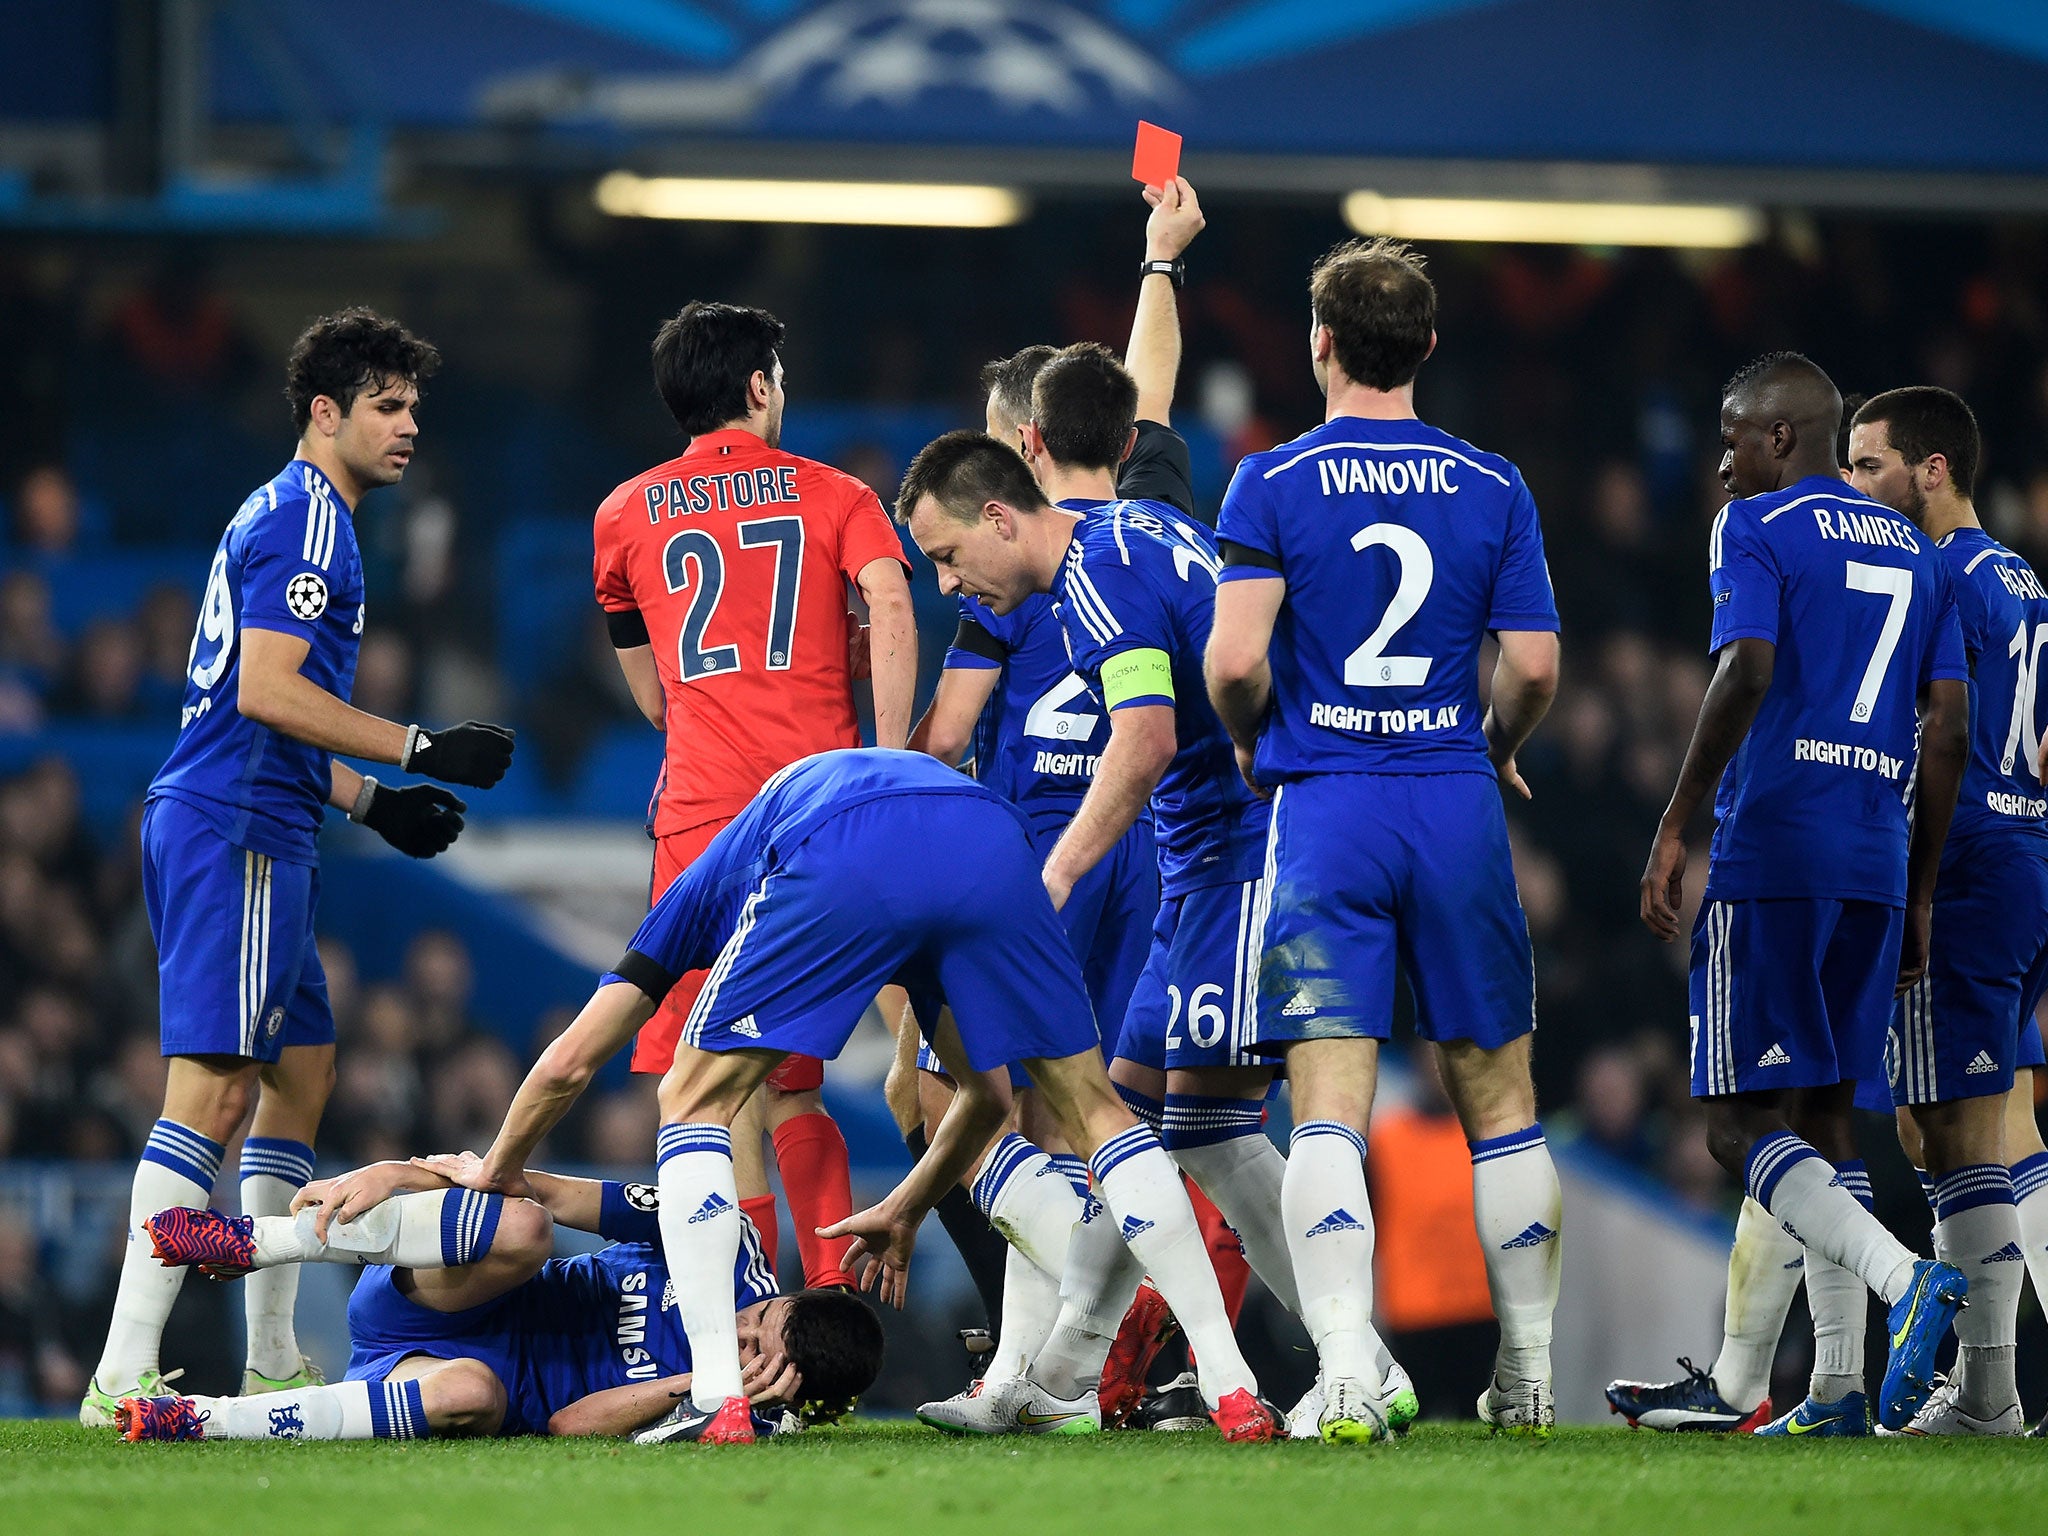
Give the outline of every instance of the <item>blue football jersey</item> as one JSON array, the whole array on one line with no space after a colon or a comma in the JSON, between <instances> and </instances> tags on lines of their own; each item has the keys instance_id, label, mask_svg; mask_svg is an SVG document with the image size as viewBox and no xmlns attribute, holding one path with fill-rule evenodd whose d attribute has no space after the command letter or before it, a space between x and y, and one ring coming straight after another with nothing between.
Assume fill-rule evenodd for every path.
<instances>
[{"instance_id":1,"label":"blue football jersey","mask_svg":"<svg viewBox=\"0 0 2048 1536\"><path fill-rule=\"evenodd\" d=\"M1836 897L1903 905L1920 689L1936 679L1968 680L1967 659L1948 565L1909 520L1829 477L1810 477L1769 495L1731 502L1716 518L1710 540L1713 652L1741 638L1763 638L1776 646L1773 679L1752 727L1721 780L1706 895L1712 900Z\"/></svg>"},{"instance_id":2,"label":"blue football jersey","mask_svg":"<svg viewBox=\"0 0 2048 1536\"><path fill-rule=\"evenodd\" d=\"M364 617L364 577L350 511L329 480L311 464L296 460L247 499L226 528L213 559L189 660L179 738L149 791L191 805L232 844L299 864L315 862L315 840L331 790L330 754L243 717L238 710L240 636L249 627L303 638L311 646L300 675L346 702L351 696Z\"/></svg>"},{"instance_id":3,"label":"blue football jersey","mask_svg":"<svg viewBox=\"0 0 2048 1536\"><path fill-rule=\"evenodd\" d=\"M1110 709L1162 703L1175 708L1178 749L1151 796L1163 897L1211 885L1255 880L1263 868L1268 806L1245 785L1237 770L1231 741L1209 702L1203 672L1220 560L1210 534L1161 502L1121 501L1106 504L1062 503L1066 510L1085 511L1055 580L1052 594L1072 663L1098 704Z\"/></svg>"},{"instance_id":4,"label":"blue football jersey","mask_svg":"<svg viewBox=\"0 0 2048 1536\"><path fill-rule=\"evenodd\" d=\"M1971 673L1971 749L1947 846L1958 849L1965 840L1988 832L2048 837L2048 795L2034 771L2041 737L2037 698L2042 652L2048 645L2048 593L2026 561L1977 527L1950 532L1937 545L1950 571Z\"/></svg>"},{"instance_id":5,"label":"blue football jersey","mask_svg":"<svg viewBox=\"0 0 2048 1536\"><path fill-rule=\"evenodd\" d=\"M1217 537L1271 562L1287 585L1271 642L1272 706L1259 738L1254 765L1263 783L1328 772L1410 773L1493 772L1484 741L1478 672L1481 643L1489 630L1555 631L1560 628L1535 504L1516 466L1419 421L1339 417L1274 450L1243 459L1223 500ZM1232 563L1225 580L1271 576L1263 564Z\"/></svg>"},{"instance_id":6,"label":"blue football jersey","mask_svg":"<svg viewBox=\"0 0 2048 1536\"><path fill-rule=\"evenodd\" d=\"M505 1383L517 1404L507 1420L542 1427L552 1414L592 1393L690 1371L692 1358L662 1251L649 1186L625 1186L646 1203L644 1241L618 1241L593 1253L554 1259L508 1296L507 1331L517 1340L519 1381ZM733 1278L735 1311L780 1294L755 1227L742 1217L742 1240ZM606 1204L612 1208L614 1184L606 1186Z\"/></svg>"},{"instance_id":7,"label":"blue football jersey","mask_svg":"<svg viewBox=\"0 0 2048 1536\"><path fill-rule=\"evenodd\" d=\"M962 636L974 636L974 645L956 644L946 655L947 668L999 668L1001 675L975 729L973 745L975 780L1022 809L1036 828L1045 829L1069 821L1085 795L1109 736L1108 718L1073 669L1051 598L1035 594L1009 615L997 616L977 598L961 599Z\"/></svg>"}]
</instances>

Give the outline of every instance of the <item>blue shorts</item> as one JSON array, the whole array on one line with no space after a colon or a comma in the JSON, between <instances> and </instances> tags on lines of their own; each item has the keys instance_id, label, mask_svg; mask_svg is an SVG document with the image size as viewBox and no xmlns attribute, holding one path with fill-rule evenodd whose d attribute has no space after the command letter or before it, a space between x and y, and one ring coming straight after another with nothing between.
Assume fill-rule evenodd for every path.
<instances>
[{"instance_id":1,"label":"blue shorts","mask_svg":"<svg viewBox=\"0 0 2048 1536\"><path fill-rule=\"evenodd\" d=\"M1692 931L1689 994L1693 1096L1701 1098L1830 1086L1874 1076L1881 1068L1903 933L1904 910L1877 902L1823 898L1703 901Z\"/></svg>"},{"instance_id":2,"label":"blue shorts","mask_svg":"<svg viewBox=\"0 0 2048 1536\"><path fill-rule=\"evenodd\" d=\"M2048 847L2036 841L1993 837L1973 840L1945 858L1936 889L1928 973L1895 1007L1886 1044L1884 1065L1893 1103L1917 1105L2004 1094L2012 1087L2014 1068L2040 1061L2040 1035L2032 1014L2048 978Z\"/></svg>"},{"instance_id":3,"label":"blue shorts","mask_svg":"<svg viewBox=\"0 0 2048 1536\"><path fill-rule=\"evenodd\" d=\"M1464 1040L1495 1050L1535 1028L1533 953L1520 902L1497 781L1489 774L1322 774L1282 785L1275 795L1268 844L1268 903L1258 984L1258 1050L1273 1055L1295 1041L1328 1038L1390 1038L1397 966L1414 994L1418 1033L1431 1041Z\"/></svg>"},{"instance_id":4,"label":"blue shorts","mask_svg":"<svg viewBox=\"0 0 2048 1536\"><path fill-rule=\"evenodd\" d=\"M526 1329L517 1288L480 1305L457 1312L436 1311L411 1300L398 1290L391 1265L366 1265L349 1300L347 1315L352 1349L344 1380L382 1382L403 1360L420 1355L443 1360L476 1359L490 1368L507 1390L506 1417L498 1433L505 1435L546 1434L549 1415L537 1381L533 1379L522 1344Z\"/></svg>"},{"instance_id":5,"label":"blue shorts","mask_svg":"<svg viewBox=\"0 0 2048 1536\"><path fill-rule=\"evenodd\" d=\"M1152 928L1160 906L1156 848L1152 824L1148 818L1139 820L1107 855L1077 883L1059 914L1079 964L1098 1026L1122 1021L1150 952ZM1033 832L1034 854L1042 865L1063 828L1055 826ZM918 1068L943 1074L944 1068L927 1044L919 1046ZM1013 1087L1028 1084L1028 1077L1013 1064L1011 1076Z\"/></svg>"},{"instance_id":6,"label":"blue shorts","mask_svg":"<svg viewBox=\"0 0 2048 1536\"><path fill-rule=\"evenodd\" d=\"M1152 930L1148 959L1124 1017L1115 1057L1159 1070L1269 1064L1256 1053L1258 1019L1253 1003L1259 951L1256 934L1266 888L1264 879L1199 888L1162 900Z\"/></svg>"},{"instance_id":7,"label":"blue shorts","mask_svg":"<svg viewBox=\"0 0 2048 1536\"><path fill-rule=\"evenodd\" d=\"M162 1055L223 1055L274 1063L285 1046L333 1044L335 1028L314 933L318 868L275 859L228 843L199 813L176 799L150 799L142 818L143 884L148 917L159 956Z\"/></svg>"},{"instance_id":8,"label":"blue shorts","mask_svg":"<svg viewBox=\"0 0 2048 1536\"><path fill-rule=\"evenodd\" d=\"M1097 1047L1097 1031L1072 948L1043 889L1038 863L1023 823L1008 806L982 796L948 795L886 797L858 804L826 820L795 849L777 853L752 888L683 1028L683 1043L711 1052L758 1048L835 1058L881 987L899 981L917 997L950 1002L969 1060L980 1071L1034 1058L1062 1058ZM695 919L692 878L718 861L706 858L684 873L637 933L631 948L663 964L665 926L687 931Z\"/></svg>"}]
</instances>

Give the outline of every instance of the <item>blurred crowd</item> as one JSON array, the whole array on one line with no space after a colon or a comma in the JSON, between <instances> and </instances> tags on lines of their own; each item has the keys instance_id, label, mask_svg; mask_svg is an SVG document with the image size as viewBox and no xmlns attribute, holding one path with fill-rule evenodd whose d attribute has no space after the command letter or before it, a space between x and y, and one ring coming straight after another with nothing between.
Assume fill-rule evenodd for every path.
<instances>
[{"instance_id":1,"label":"blurred crowd","mask_svg":"<svg viewBox=\"0 0 2048 1536\"><path fill-rule=\"evenodd\" d=\"M1707 1156L1686 1082L1685 946L1659 947L1637 923L1637 879L1708 678L1705 530L1722 497L1714 470L1719 386L1736 365L1775 346L1806 349L1850 392L1932 381L1963 392L1984 422L1987 452L1978 506L1991 530L2042 566L2048 557L2048 240L2038 226L1884 225L1788 217L1765 245L1727 254L1450 247L1432 253L1443 342L1418 391L1425 416L1521 463L1540 506L1565 630L1564 687L1522 765L1535 797L1509 811L1539 973L1538 1079L1553 1140L1574 1140L1704 1206L1727 1206L1736 1193ZM190 253L116 270L52 246L24 257L0 247L0 496L0 745L30 743L0 787L0 1160L75 1159L120 1169L134 1156L160 1104L153 960L139 896L135 817L92 829L80 812L82 763L36 753L35 732L74 721L173 728L205 557L226 510L280 464L289 442L275 388L282 343L309 311L290 264L238 254L232 284ZM421 459L402 490L371 499L359 518L371 600L355 701L387 717L513 718L550 777L566 776L602 730L635 719L573 559L553 562L579 622L515 676L493 636L537 601L494 577L503 508L538 501L568 529L620 478L678 447L644 380L652 322L693 291L771 305L787 319L792 421L810 400L872 403L882 423L833 454L889 501L910 447L882 430L893 408L979 420L975 368L1030 340L1123 337L1130 321L1131 209L1048 203L1037 223L1006 235L799 231L698 236L648 227L533 231L515 270L494 271L488 328L465 296L458 256L415 285L386 253L364 288L408 295L395 307L450 357L427 394ZM473 957L448 933L423 931L396 976L362 978L345 946L322 944L340 1031L340 1075L319 1152L336 1162L481 1143L543 1039L519 1041L471 1011ZM1217 198L1180 301L1187 347L1177 419L1196 441L1208 516L1235 459L1308 426L1319 408L1304 353L1303 274L1337 233L1328 215L1279 208L1243 218ZM21 1213L0 1196L0 1401L71 1396L79 1329L47 1308L90 1312L100 1274L46 1286ZM656 1114L644 1085L594 1097L549 1155L624 1165L644 1161ZM168 545L177 556L124 602L69 619L104 564ZM926 652L943 650L949 610L920 570ZM169 480L154 499L128 460L138 454ZM875 270L917 277L879 296Z\"/></svg>"}]
</instances>

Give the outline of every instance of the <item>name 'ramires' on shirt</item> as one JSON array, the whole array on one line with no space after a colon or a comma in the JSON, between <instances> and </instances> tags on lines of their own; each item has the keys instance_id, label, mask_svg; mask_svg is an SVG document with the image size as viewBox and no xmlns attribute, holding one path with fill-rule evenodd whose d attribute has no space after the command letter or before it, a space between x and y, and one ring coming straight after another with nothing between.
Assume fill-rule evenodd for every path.
<instances>
[{"instance_id":1,"label":"name 'ramires' on shirt","mask_svg":"<svg viewBox=\"0 0 2048 1536\"><path fill-rule=\"evenodd\" d=\"M1920 690L1930 681L1970 676L1949 565L1909 520L1826 477L1811 477L1776 492L1730 503L1715 520L1710 540L1711 651L1750 637L1775 646L1773 679L1747 737L1721 779L1706 895L1713 900L1826 897L1903 905Z\"/></svg>"}]
</instances>

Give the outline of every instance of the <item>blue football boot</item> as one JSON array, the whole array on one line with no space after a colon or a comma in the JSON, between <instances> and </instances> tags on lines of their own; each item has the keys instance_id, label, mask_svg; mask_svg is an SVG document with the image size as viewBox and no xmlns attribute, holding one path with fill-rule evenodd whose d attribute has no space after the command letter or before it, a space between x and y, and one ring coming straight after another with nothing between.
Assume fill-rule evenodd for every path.
<instances>
[{"instance_id":1,"label":"blue football boot","mask_svg":"<svg viewBox=\"0 0 2048 1536\"><path fill-rule=\"evenodd\" d=\"M1890 1310L1887 1329L1890 1353L1878 1400L1878 1423L1888 1430L1904 1429L1927 1399L1936 1384L1935 1355L1958 1310L1967 1303L1968 1278L1952 1265L1936 1260L1918 1260L1909 1289Z\"/></svg>"},{"instance_id":2,"label":"blue football boot","mask_svg":"<svg viewBox=\"0 0 2048 1536\"><path fill-rule=\"evenodd\" d=\"M1677 1362L1686 1374L1682 1379L1664 1384L1619 1380L1610 1383L1605 1392L1611 1411L1623 1415L1631 1427L1662 1431L1750 1433L1772 1418L1772 1405L1768 1395L1754 1410L1743 1410L1724 1400L1711 1376L1683 1356Z\"/></svg>"},{"instance_id":3,"label":"blue football boot","mask_svg":"<svg viewBox=\"0 0 2048 1536\"><path fill-rule=\"evenodd\" d=\"M1755 1435L1767 1437L1795 1437L1810 1436L1829 1438L1870 1436L1872 1432L1869 1402L1865 1393L1853 1392L1834 1403L1819 1403L1809 1396L1791 1411L1755 1431Z\"/></svg>"}]
</instances>

